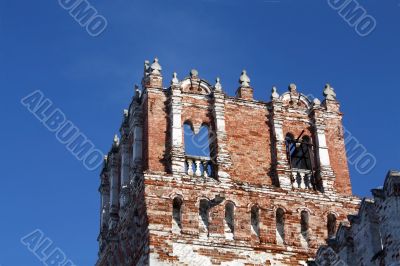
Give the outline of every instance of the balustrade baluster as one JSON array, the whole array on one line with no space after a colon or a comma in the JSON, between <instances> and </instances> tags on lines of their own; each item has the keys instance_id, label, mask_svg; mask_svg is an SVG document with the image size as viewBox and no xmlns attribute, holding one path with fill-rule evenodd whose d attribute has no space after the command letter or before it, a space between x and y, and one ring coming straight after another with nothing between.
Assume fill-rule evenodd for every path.
<instances>
[{"instance_id":1,"label":"balustrade baluster","mask_svg":"<svg viewBox=\"0 0 400 266\"><path fill-rule=\"evenodd\" d=\"M201 168L200 166L201 162L200 160L196 160L195 163L195 175L199 177L203 174L201 172Z\"/></svg>"},{"instance_id":2,"label":"balustrade baluster","mask_svg":"<svg viewBox=\"0 0 400 266\"><path fill-rule=\"evenodd\" d=\"M187 174L191 176L192 176L194 172L193 171L193 160L191 159L187 159L188 169L188 170Z\"/></svg>"}]
</instances>

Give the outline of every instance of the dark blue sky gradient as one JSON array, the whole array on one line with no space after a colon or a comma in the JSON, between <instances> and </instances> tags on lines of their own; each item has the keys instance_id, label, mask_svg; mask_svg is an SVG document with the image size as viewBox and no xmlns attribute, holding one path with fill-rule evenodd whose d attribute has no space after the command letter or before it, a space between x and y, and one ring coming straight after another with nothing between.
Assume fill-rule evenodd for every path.
<instances>
[{"instance_id":1,"label":"dark blue sky gradient","mask_svg":"<svg viewBox=\"0 0 400 266\"><path fill-rule=\"evenodd\" d=\"M214 83L215 77L220 76L224 91L233 96L242 69L247 69L257 99L269 100L271 86L276 85L280 93L285 91L290 82L296 83L299 91L321 97L324 84L330 82L335 89L343 110L345 127L377 158L377 165L369 175L361 175L350 165L354 194L368 196L371 188L381 185L388 168L400 168L400 144L398 140L399 124L400 0L365 0L360 2L377 21L377 28L371 35L361 38L325 1L297 0L266 1L260 0L194 0L112 1L96 0L90 1L109 22L106 32L96 38L91 37L56 1L12 1L0 0L0 85L2 93L0 106L2 151L0 156L2 175L0 188L1 216L0 265L5 266L43 265L20 242L20 238L38 227L78 265L93 265L97 256L97 241L99 218L98 171L88 172L45 127L20 104L20 99L38 88L102 150L107 151L111 146L113 135L118 131L122 117L122 110L127 107L134 93L133 85L140 82L144 60L158 56L163 67L164 87L169 84L173 71L177 71L180 78L187 76L191 68L197 68L200 76Z\"/></svg>"}]
</instances>

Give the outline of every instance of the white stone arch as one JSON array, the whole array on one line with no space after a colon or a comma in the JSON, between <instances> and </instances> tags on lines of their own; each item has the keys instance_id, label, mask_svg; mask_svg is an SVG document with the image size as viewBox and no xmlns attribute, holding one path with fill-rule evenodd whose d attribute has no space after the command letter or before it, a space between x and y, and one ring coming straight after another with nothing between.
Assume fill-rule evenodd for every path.
<instances>
[{"instance_id":1,"label":"white stone arch","mask_svg":"<svg viewBox=\"0 0 400 266\"><path fill-rule=\"evenodd\" d=\"M301 93L298 94L300 95L296 97L297 100L301 102L305 105L307 109L311 109L312 107L312 103L308 98L307 96ZM289 92L285 92L278 98L282 101L289 101L293 98L291 98L291 93Z\"/></svg>"},{"instance_id":2,"label":"white stone arch","mask_svg":"<svg viewBox=\"0 0 400 266\"><path fill-rule=\"evenodd\" d=\"M198 86L201 90L194 91L190 91L191 93L205 95L211 95L213 91L213 88L208 81L204 80L205 79L194 80L190 78L184 78L179 84L179 89L180 87L181 91L185 91L193 85L194 85Z\"/></svg>"},{"instance_id":3,"label":"white stone arch","mask_svg":"<svg viewBox=\"0 0 400 266\"><path fill-rule=\"evenodd\" d=\"M276 215L276 211L279 209L282 209L286 215L288 213L288 209L284 206L280 204L276 204L275 206L274 204L273 211Z\"/></svg>"},{"instance_id":4,"label":"white stone arch","mask_svg":"<svg viewBox=\"0 0 400 266\"><path fill-rule=\"evenodd\" d=\"M336 218L337 220L340 216L336 211L332 210L327 210L329 211L325 211L323 214L324 223L325 222L327 222L327 218L329 214L333 214Z\"/></svg>"},{"instance_id":5,"label":"white stone arch","mask_svg":"<svg viewBox=\"0 0 400 266\"><path fill-rule=\"evenodd\" d=\"M229 203L232 203L236 209L237 207L238 209L239 205L236 200L229 199L225 199L222 203L224 206Z\"/></svg>"},{"instance_id":6,"label":"white stone arch","mask_svg":"<svg viewBox=\"0 0 400 266\"><path fill-rule=\"evenodd\" d=\"M248 204L247 205L246 209L247 207L247 212L250 212L253 207L255 206L259 208L260 210L263 208L261 208L259 203L256 202L256 203L251 202Z\"/></svg>"},{"instance_id":7,"label":"white stone arch","mask_svg":"<svg viewBox=\"0 0 400 266\"><path fill-rule=\"evenodd\" d=\"M201 196L197 198L195 205L198 209L200 206L200 201L203 200L207 200L209 202L211 201L210 197L209 197L205 195L201 195Z\"/></svg>"},{"instance_id":8,"label":"white stone arch","mask_svg":"<svg viewBox=\"0 0 400 266\"><path fill-rule=\"evenodd\" d=\"M183 201L187 200L188 199L184 197L183 194L184 193L178 192L171 192L168 196L168 198L172 200L177 197L178 197Z\"/></svg>"},{"instance_id":9,"label":"white stone arch","mask_svg":"<svg viewBox=\"0 0 400 266\"><path fill-rule=\"evenodd\" d=\"M222 203L224 203L224 225L225 237L228 239L233 240L235 229L236 231L236 211L237 207L234 201L230 200L226 200Z\"/></svg>"},{"instance_id":10,"label":"white stone arch","mask_svg":"<svg viewBox=\"0 0 400 266\"><path fill-rule=\"evenodd\" d=\"M313 217L315 213L310 209L307 207L301 207L297 209L297 213L300 215L302 211L304 211L308 212L309 215L313 215Z\"/></svg>"}]
</instances>

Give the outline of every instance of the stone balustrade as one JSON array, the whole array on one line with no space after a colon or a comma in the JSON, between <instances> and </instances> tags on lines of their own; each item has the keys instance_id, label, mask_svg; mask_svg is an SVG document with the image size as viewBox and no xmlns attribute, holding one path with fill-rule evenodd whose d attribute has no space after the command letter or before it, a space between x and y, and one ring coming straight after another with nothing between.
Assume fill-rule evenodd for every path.
<instances>
[{"instance_id":1,"label":"stone balustrade","mask_svg":"<svg viewBox=\"0 0 400 266\"><path fill-rule=\"evenodd\" d=\"M211 160L209 157L197 156L187 155L185 156L186 168L186 173L190 176L202 177L206 178L211 176L212 174L212 167Z\"/></svg>"},{"instance_id":2,"label":"stone balustrade","mask_svg":"<svg viewBox=\"0 0 400 266\"><path fill-rule=\"evenodd\" d=\"M297 189L313 189L313 175L311 171L312 170L303 169L299 169L293 168L290 173L291 174L291 178L292 188Z\"/></svg>"}]
</instances>

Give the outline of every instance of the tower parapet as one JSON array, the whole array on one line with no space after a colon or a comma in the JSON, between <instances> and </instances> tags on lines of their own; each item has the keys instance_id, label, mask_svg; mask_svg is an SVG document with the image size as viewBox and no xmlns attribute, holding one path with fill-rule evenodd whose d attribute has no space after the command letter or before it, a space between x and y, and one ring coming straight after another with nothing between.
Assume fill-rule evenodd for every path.
<instances>
[{"instance_id":1,"label":"tower parapet","mask_svg":"<svg viewBox=\"0 0 400 266\"><path fill-rule=\"evenodd\" d=\"M355 211L359 203L358 199L352 196L343 136L342 119L335 93L330 86L325 86L323 103L317 99L311 101L299 91L295 84L290 84L287 92L279 94L277 88L273 87L270 103L254 99L253 92L247 72L243 71L239 79L240 85L234 98L224 92L221 80L217 78L214 85L201 78L197 70L191 70L188 77L181 79L174 72L168 88L163 87L162 68L157 58L153 63L145 62L141 91L137 86L129 109L125 111L120 131L122 138L113 144L103 171L101 188L102 201L111 201L101 207L110 224L103 219L99 238L100 248L98 265L173 265L177 264L202 265L239 264L250 263L256 265L275 264L298 265L314 255L318 246L324 243L329 234L328 225L347 221L347 214ZM107 186L110 190L109 198L105 195Z\"/></svg>"}]
</instances>

